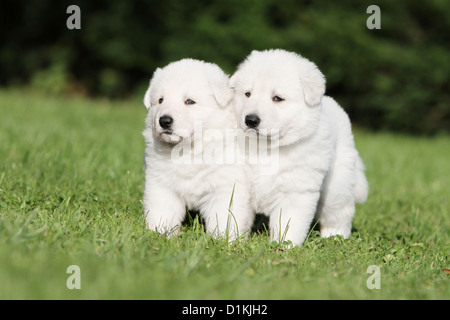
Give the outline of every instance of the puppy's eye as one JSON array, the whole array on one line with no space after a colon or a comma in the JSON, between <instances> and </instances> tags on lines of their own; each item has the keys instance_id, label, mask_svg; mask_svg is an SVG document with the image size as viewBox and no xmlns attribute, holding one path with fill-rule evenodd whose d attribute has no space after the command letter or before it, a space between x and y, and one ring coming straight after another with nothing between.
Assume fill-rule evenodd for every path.
<instances>
[{"instance_id":1,"label":"puppy's eye","mask_svg":"<svg viewBox=\"0 0 450 320\"><path fill-rule=\"evenodd\" d=\"M252 96L251 95L251 93L249 92L245 92L245 96L248 97Z\"/></svg>"},{"instance_id":2,"label":"puppy's eye","mask_svg":"<svg viewBox=\"0 0 450 320\"><path fill-rule=\"evenodd\" d=\"M164 99L161 97L160 99L159 97L158 103L161 104L162 103Z\"/></svg>"},{"instance_id":3,"label":"puppy's eye","mask_svg":"<svg viewBox=\"0 0 450 320\"><path fill-rule=\"evenodd\" d=\"M280 102L286 100L278 96L275 96L271 99L275 102Z\"/></svg>"},{"instance_id":4,"label":"puppy's eye","mask_svg":"<svg viewBox=\"0 0 450 320\"><path fill-rule=\"evenodd\" d=\"M190 99L187 99L185 102L186 105L192 105L196 103L196 102Z\"/></svg>"}]
</instances>

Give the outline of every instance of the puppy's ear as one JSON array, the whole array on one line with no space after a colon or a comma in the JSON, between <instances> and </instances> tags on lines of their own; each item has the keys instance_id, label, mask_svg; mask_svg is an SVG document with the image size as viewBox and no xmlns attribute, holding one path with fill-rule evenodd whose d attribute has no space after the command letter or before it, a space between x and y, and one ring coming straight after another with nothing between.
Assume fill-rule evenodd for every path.
<instances>
[{"instance_id":1,"label":"puppy's ear","mask_svg":"<svg viewBox=\"0 0 450 320\"><path fill-rule=\"evenodd\" d=\"M320 103L321 99L325 92L325 78L323 74L318 69L316 65L309 61L307 61L306 67L301 72L301 81L303 88L304 93L305 101L309 106L313 106Z\"/></svg>"},{"instance_id":2,"label":"puppy's ear","mask_svg":"<svg viewBox=\"0 0 450 320\"><path fill-rule=\"evenodd\" d=\"M144 96L143 102L147 110L150 108L152 99L151 94L155 85L155 84L157 81L158 76L160 73L162 69L158 68L157 68L154 73L151 80L150 81L149 86Z\"/></svg>"},{"instance_id":3,"label":"puppy's ear","mask_svg":"<svg viewBox=\"0 0 450 320\"><path fill-rule=\"evenodd\" d=\"M215 85L214 87L213 85L213 90L215 99L219 106L224 107L226 107L232 99L233 97L233 90L227 86L221 85L222 86Z\"/></svg>"},{"instance_id":4,"label":"puppy's ear","mask_svg":"<svg viewBox=\"0 0 450 320\"><path fill-rule=\"evenodd\" d=\"M150 87L149 87L146 92L144 97L143 102L147 110L149 109L151 105L150 94Z\"/></svg>"},{"instance_id":5,"label":"puppy's ear","mask_svg":"<svg viewBox=\"0 0 450 320\"><path fill-rule=\"evenodd\" d=\"M230 78L228 83L228 87L232 89L235 89L236 84L237 72L235 72Z\"/></svg>"}]
</instances>

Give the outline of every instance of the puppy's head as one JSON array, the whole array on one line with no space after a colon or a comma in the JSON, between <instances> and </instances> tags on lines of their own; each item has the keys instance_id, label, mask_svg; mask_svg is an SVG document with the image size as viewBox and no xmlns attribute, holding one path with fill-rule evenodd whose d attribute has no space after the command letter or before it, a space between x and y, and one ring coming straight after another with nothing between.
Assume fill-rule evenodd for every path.
<instances>
[{"instance_id":1,"label":"puppy's head","mask_svg":"<svg viewBox=\"0 0 450 320\"><path fill-rule=\"evenodd\" d=\"M261 135L266 135L270 138L277 137L280 146L287 145L308 137L314 132L318 124L320 116L321 99L325 91L325 79L314 63L294 53L278 49L276 50L254 51L239 65L238 69L231 78L229 83L230 87L235 89L234 105L241 128L247 132L254 131Z\"/></svg>"},{"instance_id":2,"label":"puppy's head","mask_svg":"<svg viewBox=\"0 0 450 320\"><path fill-rule=\"evenodd\" d=\"M149 111L149 121L147 125L151 126L157 138L167 143L177 143L193 135L194 123L201 123L203 128L207 128L217 126L220 119L215 113L222 108L226 107L232 98L232 91L228 86L228 77L217 65L194 59L184 59L171 63L162 69L158 68L154 73L147 91L144 97L144 104Z\"/></svg>"}]
</instances>

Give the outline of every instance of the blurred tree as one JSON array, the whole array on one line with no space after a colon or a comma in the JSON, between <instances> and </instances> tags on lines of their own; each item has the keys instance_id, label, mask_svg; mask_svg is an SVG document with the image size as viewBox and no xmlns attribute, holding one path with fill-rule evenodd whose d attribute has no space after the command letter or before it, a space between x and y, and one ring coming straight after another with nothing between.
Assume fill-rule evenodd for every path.
<instances>
[{"instance_id":1,"label":"blurred tree","mask_svg":"<svg viewBox=\"0 0 450 320\"><path fill-rule=\"evenodd\" d=\"M281 48L297 52L315 62L327 77L327 93L337 99L350 114L353 121L366 127L420 133L450 132L450 83L449 79L450 7L446 0L418 1L356 1L262 0L194 1L174 0L96 1L17 0L0 2L0 85L18 85L31 83L34 87L54 93L77 91L112 97L125 97L138 91L141 96L155 68L184 57L192 57L217 63L229 74L253 49ZM81 7L81 30L68 30L66 26L66 9L71 3ZM377 4L381 10L381 30L366 29L366 9L371 4Z\"/></svg>"}]
</instances>

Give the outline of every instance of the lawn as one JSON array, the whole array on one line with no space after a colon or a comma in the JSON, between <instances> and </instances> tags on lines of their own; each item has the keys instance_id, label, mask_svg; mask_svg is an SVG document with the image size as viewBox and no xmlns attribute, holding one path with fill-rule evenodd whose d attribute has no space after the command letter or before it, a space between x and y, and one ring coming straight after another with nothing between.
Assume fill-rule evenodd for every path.
<instances>
[{"instance_id":1,"label":"lawn","mask_svg":"<svg viewBox=\"0 0 450 320\"><path fill-rule=\"evenodd\" d=\"M450 299L449 269L450 235L450 136L414 137L388 133L375 133L355 129L356 144L366 165L370 189L367 204L358 205L351 237L347 240L337 238L321 239L318 230L312 229L304 246L289 250L269 241L266 232L253 232L249 238L230 245L206 236L196 216L184 227L178 236L168 239L145 229L141 215L143 186L143 128L146 110L138 99L121 102L62 97L50 97L26 91L0 91L0 299ZM81 289L69 290L66 283L71 274L66 272L70 264L79 266ZM369 266L379 266L380 289L368 289Z\"/></svg>"}]
</instances>

